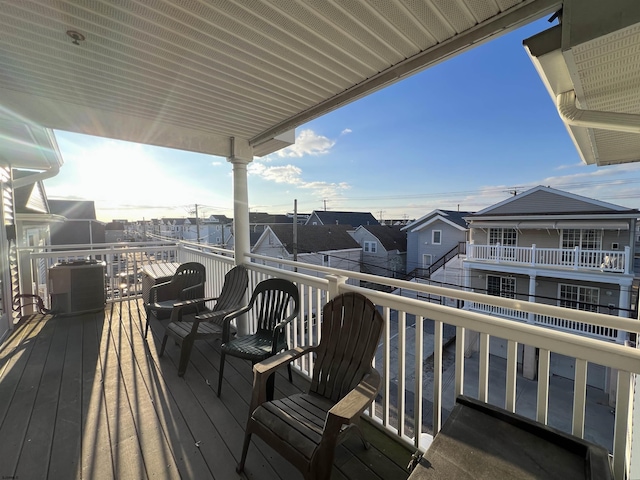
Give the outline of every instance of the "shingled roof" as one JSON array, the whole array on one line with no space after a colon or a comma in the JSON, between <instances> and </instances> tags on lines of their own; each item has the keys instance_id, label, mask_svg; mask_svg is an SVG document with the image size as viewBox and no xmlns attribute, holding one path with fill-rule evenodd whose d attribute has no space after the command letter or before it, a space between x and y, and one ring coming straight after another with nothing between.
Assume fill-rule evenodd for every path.
<instances>
[{"instance_id":1,"label":"shingled roof","mask_svg":"<svg viewBox=\"0 0 640 480\"><path fill-rule=\"evenodd\" d=\"M386 251L397 250L400 252L406 252L407 248L407 236L405 232L401 230L401 226L379 225L364 225L358 228L364 228L378 239Z\"/></svg>"},{"instance_id":2,"label":"shingled roof","mask_svg":"<svg viewBox=\"0 0 640 480\"><path fill-rule=\"evenodd\" d=\"M370 212L352 212L330 211L319 211L317 210L312 212L307 223L308 224L313 221L314 215L318 218L323 225L350 225L355 228L361 225L379 225L379 223Z\"/></svg>"},{"instance_id":3,"label":"shingled roof","mask_svg":"<svg viewBox=\"0 0 640 480\"><path fill-rule=\"evenodd\" d=\"M352 238L348 232L352 228L347 225L300 225L297 232L298 242L298 253L309 253L361 248L359 244ZM267 227L278 237L289 254L293 254L293 225L281 225L271 225Z\"/></svg>"}]
</instances>

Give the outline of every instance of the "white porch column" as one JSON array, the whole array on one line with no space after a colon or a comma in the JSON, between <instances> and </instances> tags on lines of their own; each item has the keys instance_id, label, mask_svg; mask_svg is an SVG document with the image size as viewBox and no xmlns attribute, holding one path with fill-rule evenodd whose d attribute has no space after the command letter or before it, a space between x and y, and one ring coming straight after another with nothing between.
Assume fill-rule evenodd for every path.
<instances>
[{"instance_id":1,"label":"white porch column","mask_svg":"<svg viewBox=\"0 0 640 480\"><path fill-rule=\"evenodd\" d=\"M233 185L234 207L234 242L235 264L237 265L245 263L245 254L250 253L250 233L248 199L247 166L252 160L253 156L253 148L245 141L240 141L236 139L232 139L231 144L231 156L226 159L233 165ZM241 336L249 333L248 321L245 315L237 320L238 335Z\"/></svg>"}]
</instances>

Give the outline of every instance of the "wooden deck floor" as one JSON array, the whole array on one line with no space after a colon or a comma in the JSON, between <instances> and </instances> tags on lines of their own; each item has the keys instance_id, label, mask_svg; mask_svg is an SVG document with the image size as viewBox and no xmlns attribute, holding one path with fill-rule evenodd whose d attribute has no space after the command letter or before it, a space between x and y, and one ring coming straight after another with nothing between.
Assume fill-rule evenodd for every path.
<instances>
[{"instance_id":1,"label":"wooden deck floor","mask_svg":"<svg viewBox=\"0 0 640 480\"><path fill-rule=\"evenodd\" d=\"M234 470L241 451L251 389L251 368L247 361L228 359L221 399L216 396L212 385L217 385L218 343L199 342L192 355L190 366L183 378L177 377L178 347L170 343L164 356L157 357L163 326L154 320L148 343L143 340L144 310L137 300L108 304L105 312L64 317L34 315L25 320L0 347L0 474L1 478L40 479L134 479L147 478L232 479L241 477ZM337 450L332 479L405 479L410 452L369 425L365 432L373 447L365 451L355 437L347 441ZM255 438L247 459L245 476L252 479L296 479L302 476L260 439ZM305 384L301 377L294 377L294 387L281 376L276 382L276 396L287 394Z\"/></svg>"}]
</instances>

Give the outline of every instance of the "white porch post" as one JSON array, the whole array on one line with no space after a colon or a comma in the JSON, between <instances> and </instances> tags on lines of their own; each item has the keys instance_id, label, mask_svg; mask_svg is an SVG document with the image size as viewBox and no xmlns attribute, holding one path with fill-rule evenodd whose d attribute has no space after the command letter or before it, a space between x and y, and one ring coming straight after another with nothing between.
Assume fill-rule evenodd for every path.
<instances>
[{"instance_id":1,"label":"white porch post","mask_svg":"<svg viewBox=\"0 0 640 480\"><path fill-rule=\"evenodd\" d=\"M252 161L253 155L253 148L245 141L239 141L236 139L232 139L231 146L231 156L226 159L233 165L233 185L234 207L234 245L235 261L236 265L245 263L245 254L250 253L250 236L248 198L247 165ZM244 316L237 320L238 335L241 336L249 333L248 319Z\"/></svg>"}]
</instances>

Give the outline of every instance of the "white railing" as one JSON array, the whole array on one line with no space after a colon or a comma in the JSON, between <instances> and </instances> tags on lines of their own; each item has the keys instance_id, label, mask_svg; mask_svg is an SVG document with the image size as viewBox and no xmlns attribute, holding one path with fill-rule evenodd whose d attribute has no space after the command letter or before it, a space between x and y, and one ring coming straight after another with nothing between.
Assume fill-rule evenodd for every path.
<instances>
[{"instance_id":1,"label":"white railing","mask_svg":"<svg viewBox=\"0 0 640 480\"><path fill-rule=\"evenodd\" d=\"M531 315L524 311L473 302L474 303L467 303L467 308L472 311L498 316L509 319L525 322L532 318L533 324L535 324L568 332L584 335L604 340L615 341L618 339L618 330L614 328L600 326L587 323L544 315L535 314Z\"/></svg>"},{"instance_id":2,"label":"white railing","mask_svg":"<svg viewBox=\"0 0 640 480\"><path fill-rule=\"evenodd\" d=\"M475 302L472 302L467 305L467 309L474 311L486 314L497 315L501 317L506 318L512 319L520 321L526 321L528 317L528 313L523 311L491 305L484 304Z\"/></svg>"},{"instance_id":3,"label":"white railing","mask_svg":"<svg viewBox=\"0 0 640 480\"><path fill-rule=\"evenodd\" d=\"M530 247L504 246L499 244L493 245L480 245L469 243L467 247L467 260L492 263L510 263L531 266L540 266L602 271L620 273L631 273L631 259L629 247L625 247L624 251L598 250L587 250L577 247L573 249L545 248L538 248L535 244Z\"/></svg>"},{"instance_id":4,"label":"white railing","mask_svg":"<svg viewBox=\"0 0 640 480\"><path fill-rule=\"evenodd\" d=\"M629 468L628 450L633 433L631 411L634 378L640 371L640 352L635 348L500 317L487 311L482 313L447 305L480 305L503 312L516 312L520 318L526 318L530 312L540 318L552 318L624 332L638 332L637 320L527 302L312 265L281 260L273 267L274 258L248 255L245 262L250 271L250 290L262 279L270 277L286 278L296 283L301 291L301 315L287 328L290 347L317 343L320 333L319 311L328 299L347 291L362 292L378 305L385 319L385 328L375 364L383 375L384 383L379 396L367 413L370 420L400 441L422 449L426 448L453 406L457 395L477 391L477 399L489 402L489 384L502 383L503 398L499 406L520 414L516 404L520 345L536 350L537 382L536 407L531 417L547 425L550 418L571 419L566 431L580 437L585 437L587 393L587 372L591 364L605 366L614 377L615 416L608 416L613 436L605 446L612 451L615 476L621 480ZM231 252L183 243L175 247L178 262L198 260L207 266L207 289L219 290L222 284L222 276L232 265ZM574 359L573 402L565 406L552 397L550 385L552 357L555 353ZM506 342L506 367L498 377L490 376L490 341L493 337ZM410 292L409 297L358 287L359 281L387 285L403 292ZM311 375L313 358L301 358L294 366L304 375ZM439 304L423 301L419 297L440 297L448 300ZM32 263L50 257L32 253ZM472 364L478 375L471 377L466 371ZM451 332L455 332L455 344L451 344ZM432 366L426 369L427 359Z\"/></svg>"}]
</instances>

